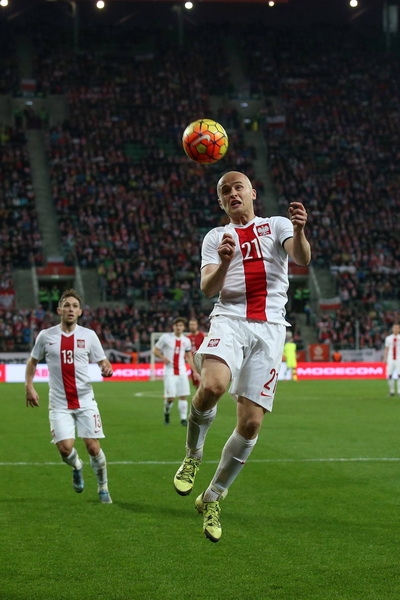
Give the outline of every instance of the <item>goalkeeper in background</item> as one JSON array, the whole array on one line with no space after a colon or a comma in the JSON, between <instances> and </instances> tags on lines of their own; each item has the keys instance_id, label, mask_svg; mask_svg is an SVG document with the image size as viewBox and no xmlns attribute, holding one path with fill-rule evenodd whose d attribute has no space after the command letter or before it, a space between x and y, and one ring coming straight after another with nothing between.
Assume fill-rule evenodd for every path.
<instances>
[{"instance_id":1,"label":"goalkeeper in background","mask_svg":"<svg viewBox=\"0 0 400 600\"><path fill-rule=\"evenodd\" d=\"M293 339L293 335L291 332L287 332L286 337L286 342L284 346L283 356L283 360L286 364L286 369L284 377L285 380L290 380L297 381L297 347Z\"/></svg>"}]
</instances>

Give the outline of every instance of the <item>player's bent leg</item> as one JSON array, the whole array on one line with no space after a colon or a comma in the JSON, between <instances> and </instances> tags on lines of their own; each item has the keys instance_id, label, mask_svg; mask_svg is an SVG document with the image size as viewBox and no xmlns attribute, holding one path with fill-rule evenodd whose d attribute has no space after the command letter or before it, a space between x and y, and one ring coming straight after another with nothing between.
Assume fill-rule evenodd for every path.
<instances>
[{"instance_id":1,"label":"player's bent leg","mask_svg":"<svg viewBox=\"0 0 400 600\"><path fill-rule=\"evenodd\" d=\"M59 451L63 461L67 464L72 467L72 485L74 490L78 493L82 493L84 489L83 468L83 463L81 459L80 459L76 450L73 446L74 442L73 438L68 440L63 440L57 443L57 447Z\"/></svg>"},{"instance_id":2,"label":"player's bent leg","mask_svg":"<svg viewBox=\"0 0 400 600\"><path fill-rule=\"evenodd\" d=\"M226 389L230 376L230 371L227 365L221 360L206 356L203 361L202 372L202 382L193 399L189 415L186 442L186 449L187 455L174 477L174 487L179 495L186 496L192 491L196 475L200 465L206 435L216 415L216 404Z\"/></svg>"},{"instance_id":3,"label":"player's bent leg","mask_svg":"<svg viewBox=\"0 0 400 600\"><path fill-rule=\"evenodd\" d=\"M112 500L108 488L108 478L106 457L103 450L101 449L99 441L96 439L83 439L90 455L90 463L96 477L97 483L97 488L99 499L102 504L111 504Z\"/></svg>"}]
</instances>

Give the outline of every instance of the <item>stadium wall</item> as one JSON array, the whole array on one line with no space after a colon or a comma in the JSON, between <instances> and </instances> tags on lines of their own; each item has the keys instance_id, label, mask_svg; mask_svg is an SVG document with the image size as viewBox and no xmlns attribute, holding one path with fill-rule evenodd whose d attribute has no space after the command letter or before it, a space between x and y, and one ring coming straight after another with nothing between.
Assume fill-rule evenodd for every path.
<instances>
[{"instance_id":1,"label":"stadium wall","mask_svg":"<svg viewBox=\"0 0 400 600\"><path fill-rule=\"evenodd\" d=\"M297 368L298 380L349 379L384 379L386 375L386 365L382 362L349 362L345 363L321 362L299 362ZM138 381L149 381L151 377L152 367L150 363L137 364L115 363L113 367L114 373L112 378L102 378L99 367L95 364L89 365L89 374L93 382ZM19 383L24 382L25 364L0 364L0 383ZM34 382L48 382L48 368L46 364L38 364ZM161 379L163 375L163 363L156 363L155 368L156 377ZM283 379L285 368L283 364L279 378ZM191 369L187 368L189 374Z\"/></svg>"}]
</instances>

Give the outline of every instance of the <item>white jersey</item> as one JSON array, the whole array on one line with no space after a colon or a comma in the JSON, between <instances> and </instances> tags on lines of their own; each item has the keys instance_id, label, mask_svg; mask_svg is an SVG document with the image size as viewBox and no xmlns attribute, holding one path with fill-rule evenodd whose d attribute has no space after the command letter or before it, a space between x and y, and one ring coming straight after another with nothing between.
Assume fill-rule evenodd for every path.
<instances>
[{"instance_id":1,"label":"white jersey","mask_svg":"<svg viewBox=\"0 0 400 600\"><path fill-rule=\"evenodd\" d=\"M181 337L177 337L173 332L162 334L161 336L155 345L170 362L170 363L164 365L164 373L167 374L181 375L186 374L185 355L186 353L191 351L191 341L187 336L183 335Z\"/></svg>"},{"instance_id":2,"label":"white jersey","mask_svg":"<svg viewBox=\"0 0 400 600\"><path fill-rule=\"evenodd\" d=\"M387 362L400 362L400 335L395 336L393 333L385 338L385 346L388 350L387 357Z\"/></svg>"},{"instance_id":3,"label":"white jersey","mask_svg":"<svg viewBox=\"0 0 400 600\"><path fill-rule=\"evenodd\" d=\"M94 396L88 371L88 362L95 363L104 360L106 356L97 335L93 330L77 325L72 333L65 333L61 330L62 326L58 325L41 331L37 337L35 344L30 355L37 361L46 360L49 372L49 404L51 409L65 408L76 409L89 406L93 402Z\"/></svg>"},{"instance_id":4,"label":"white jersey","mask_svg":"<svg viewBox=\"0 0 400 600\"><path fill-rule=\"evenodd\" d=\"M289 325L285 319L288 287L288 256L283 247L283 243L289 238L293 237L293 226L289 219L277 216L268 218L255 217L251 222L244 226L232 224L215 228L208 232L203 241L201 267L211 264L219 264L220 260L217 249L225 233L231 234L236 243L235 253L227 272L222 290L210 316L219 315L278 323Z\"/></svg>"}]
</instances>

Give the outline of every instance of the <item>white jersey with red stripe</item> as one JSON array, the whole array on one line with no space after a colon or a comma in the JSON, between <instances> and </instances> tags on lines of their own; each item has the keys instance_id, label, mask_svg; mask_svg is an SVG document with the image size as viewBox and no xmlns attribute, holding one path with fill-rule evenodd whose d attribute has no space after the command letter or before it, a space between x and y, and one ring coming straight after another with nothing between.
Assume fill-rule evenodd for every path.
<instances>
[{"instance_id":1,"label":"white jersey with red stripe","mask_svg":"<svg viewBox=\"0 0 400 600\"><path fill-rule=\"evenodd\" d=\"M387 361L390 362L391 361L400 362L400 335L391 334L385 338L385 346L388 350L387 357Z\"/></svg>"},{"instance_id":2,"label":"white jersey with red stripe","mask_svg":"<svg viewBox=\"0 0 400 600\"><path fill-rule=\"evenodd\" d=\"M165 364L164 373L167 374L182 375L186 373L185 358L186 352L191 352L191 341L187 336L183 335L178 338L173 332L162 334L155 345L170 362L169 364Z\"/></svg>"},{"instance_id":3,"label":"white jersey with red stripe","mask_svg":"<svg viewBox=\"0 0 400 600\"><path fill-rule=\"evenodd\" d=\"M288 287L288 256L282 245L289 238L293 237L293 226L288 218L278 216L267 218L255 217L251 222L243 226L230 223L225 226L215 228L208 232L203 241L201 267L211 264L219 264L220 260L217 249L225 233L231 234L236 243L235 253L227 272L222 290L210 316L221 315L290 325L285 319Z\"/></svg>"},{"instance_id":4,"label":"white jersey with red stripe","mask_svg":"<svg viewBox=\"0 0 400 600\"><path fill-rule=\"evenodd\" d=\"M49 372L49 404L52 409L64 408L75 409L89 406L93 401L94 396L88 369L88 363L97 363L107 358L97 335L93 330L77 325L71 333L64 333L59 325L41 331L37 337L31 355L36 361L46 360Z\"/></svg>"}]
</instances>

